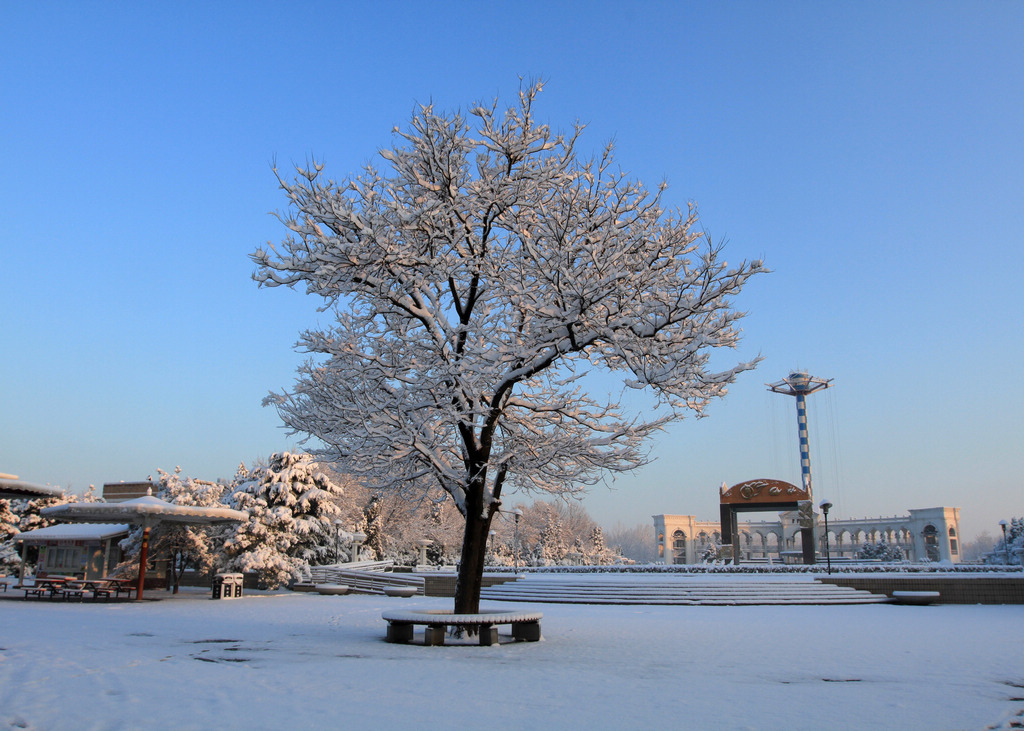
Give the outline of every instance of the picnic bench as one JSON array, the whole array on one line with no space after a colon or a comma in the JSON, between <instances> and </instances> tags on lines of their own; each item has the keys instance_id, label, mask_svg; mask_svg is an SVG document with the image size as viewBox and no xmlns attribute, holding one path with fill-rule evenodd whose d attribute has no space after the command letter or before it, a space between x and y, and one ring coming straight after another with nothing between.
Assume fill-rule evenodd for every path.
<instances>
[{"instance_id":1,"label":"picnic bench","mask_svg":"<svg viewBox=\"0 0 1024 731\"><path fill-rule=\"evenodd\" d=\"M511 625L513 640L535 642L541 639L540 621L544 615L538 612L520 612L486 611L475 614L458 614L439 611L388 611L381 615L388 623L386 641L396 643L407 643L413 640L415 626L424 625L424 644L430 646L443 645L447 628L470 629L478 633L480 646L490 646L498 643L498 625Z\"/></svg>"},{"instance_id":2,"label":"picnic bench","mask_svg":"<svg viewBox=\"0 0 1024 731\"><path fill-rule=\"evenodd\" d=\"M112 596L119 598L123 593L130 598L136 589L135 581L128 579L121 579L111 578L87 580L68 577L48 577L44 578L36 578L32 584L18 584L13 588L24 590L26 598L33 597L38 598L85 599L86 593L90 593L93 599L103 598L108 599Z\"/></svg>"},{"instance_id":3,"label":"picnic bench","mask_svg":"<svg viewBox=\"0 0 1024 731\"><path fill-rule=\"evenodd\" d=\"M86 592L90 592L94 601L102 598L106 600L113 596L119 596L120 592L126 591L130 597L131 587L125 581L110 579L100 579L96 580L79 580L67 582L63 591L65 599L72 598L84 599Z\"/></svg>"},{"instance_id":4,"label":"picnic bench","mask_svg":"<svg viewBox=\"0 0 1024 731\"><path fill-rule=\"evenodd\" d=\"M65 585L70 579L67 577L46 577L44 578L36 578L32 584L18 584L14 588L23 590L25 593L25 597L34 596L39 599L45 596L52 599L56 596L63 596Z\"/></svg>"}]
</instances>

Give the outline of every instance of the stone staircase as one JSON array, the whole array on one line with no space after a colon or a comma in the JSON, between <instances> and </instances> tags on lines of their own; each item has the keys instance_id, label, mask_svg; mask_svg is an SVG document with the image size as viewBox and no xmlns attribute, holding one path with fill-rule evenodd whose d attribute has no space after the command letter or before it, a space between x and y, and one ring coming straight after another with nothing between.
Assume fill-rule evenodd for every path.
<instances>
[{"instance_id":1,"label":"stone staircase","mask_svg":"<svg viewBox=\"0 0 1024 731\"><path fill-rule=\"evenodd\" d=\"M480 598L491 601L584 604L653 605L802 605L882 603L890 601L888 597L860 590L820 582L810 577L753 579L738 577L696 577L618 576L606 578L577 574L550 574L541 576L528 575L515 581L484 588Z\"/></svg>"},{"instance_id":2,"label":"stone staircase","mask_svg":"<svg viewBox=\"0 0 1024 731\"><path fill-rule=\"evenodd\" d=\"M314 585L319 584L338 584L347 585L353 593L385 594L387 588L399 586L415 588L417 594L424 595L424 577L408 573L392 573L393 562L387 561L383 562L360 562L356 564L311 567L309 574L309 583Z\"/></svg>"}]
</instances>

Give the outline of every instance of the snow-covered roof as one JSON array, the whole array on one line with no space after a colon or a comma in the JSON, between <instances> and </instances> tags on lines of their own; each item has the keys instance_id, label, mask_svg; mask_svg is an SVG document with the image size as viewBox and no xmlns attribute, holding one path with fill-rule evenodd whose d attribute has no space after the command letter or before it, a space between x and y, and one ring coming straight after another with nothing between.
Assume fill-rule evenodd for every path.
<instances>
[{"instance_id":1,"label":"snow-covered roof","mask_svg":"<svg viewBox=\"0 0 1024 731\"><path fill-rule=\"evenodd\" d=\"M60 524L21 533L16 536L15 541L21 541L36 542L54 540L101 540L128 533L130 526L126 524L108 524Z\"/></svg>"},{"instance_id":2,"label":"snow-covered roof","mask_svg":"<svg viewBox=\"0 0 1024 731\"><path fill-rule=\"evenodd\" d=\"M39 513L51 518L76 522L104 523L119 519L134 525L152 525L164 521L205 524L248 520L247 513L224 507L207 507L176 505L152 496L146 496L117 503L90 502L82 503L73 503L45 508Z\"/></svg>"},{"instance_id":3,"label":"snow-covered roof","mask_svg":"<svg viewBox=\"0 0 1024 731\"><path fill-rule=\"evenodd\" d=\"M0 498L33 498L59 496L63 493L62 488L58 487L38 485L19 480L16 475L0 475Z\"/></svg>"}]
</instances>

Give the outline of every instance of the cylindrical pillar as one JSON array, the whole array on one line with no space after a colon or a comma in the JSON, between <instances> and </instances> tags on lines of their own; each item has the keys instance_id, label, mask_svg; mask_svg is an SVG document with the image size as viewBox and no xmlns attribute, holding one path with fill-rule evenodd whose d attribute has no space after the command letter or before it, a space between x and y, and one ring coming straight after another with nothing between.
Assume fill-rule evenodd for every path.
<instances>
[{"instance_id":1,"label":"cylindrical pillar","mask_svg":"<svg viewBox=\"0 0 1024 731\"><path fill-rule=\"evenodd\" d=\"M796 394L796 402L798 426L802 487L807 491L809 496L813 499L811 484L811 474L806 404L806 394L799 390Z\"/></svg>"}]
</instances>

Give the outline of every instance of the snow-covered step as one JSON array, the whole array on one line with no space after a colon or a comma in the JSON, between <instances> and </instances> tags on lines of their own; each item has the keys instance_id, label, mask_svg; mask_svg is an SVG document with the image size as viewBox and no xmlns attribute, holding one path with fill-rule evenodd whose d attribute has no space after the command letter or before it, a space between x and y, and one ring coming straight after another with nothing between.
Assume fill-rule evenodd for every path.
<instances>
[{"instance_id":1,"label":"snow-covered step","mask_svg":"<svg viewBox=\"0 0 1024 731\"><path fill-rule=\"evenodd\" d=\"M395 587L407 587L415 589L417 594L423 595L424 591L424 577L408 573L391 573L375 568L355 570L336 567L315 567L310 570L313 583L318 584L343 584L349 586L351 592L378 594L385 594L388 588Z\"/></svg>"},{"instance_id":2,"label":"snow-covered step","mask_svg":"<svg viewBox=\"0 0 1024 731\"><path fill-rule=\"evenodd\" d=\"M781 580L754 581L744 580L732 581L728 579L704 581L646 581L634 578L604 581L546 576L540 579L527 576L516 581L485 588L481 598L493 601L554 603L701 605L818 604L858 604L887 602L889 598L860 590L821 583L809 578L789 581Z\"/></svg>"}]
</instances>

